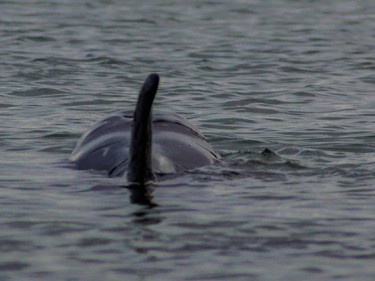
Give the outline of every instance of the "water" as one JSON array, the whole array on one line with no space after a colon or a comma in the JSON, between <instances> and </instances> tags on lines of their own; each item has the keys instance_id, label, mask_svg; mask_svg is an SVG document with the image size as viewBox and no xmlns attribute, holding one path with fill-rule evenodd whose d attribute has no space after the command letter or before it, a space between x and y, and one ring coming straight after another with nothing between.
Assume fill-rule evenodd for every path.
<instances>
[{"instance_id":1,"label":"water","mask_svg":"<svg viewBox=\"0 0 375 281\"><path fill-rule=\"evenodd\" d=\"M5 280L375 280L375 190L375 104L374 93L375 1L142 1L98 1L0 1L0 35L1 48L0 95L0 186L0 279ZM129 190L124 188L125 178L108 179L105 174L71 170L66 162L79 136L95 122L111 113L132 108L142 81L149 72L158 72L162 76L156 107L178 112L195 123L224 157L223 163L165 179L152 188L152 199L158 206L150 208L131 203ZM261 153L267 147L271 153Z\"/></svg>"}]
</instances>

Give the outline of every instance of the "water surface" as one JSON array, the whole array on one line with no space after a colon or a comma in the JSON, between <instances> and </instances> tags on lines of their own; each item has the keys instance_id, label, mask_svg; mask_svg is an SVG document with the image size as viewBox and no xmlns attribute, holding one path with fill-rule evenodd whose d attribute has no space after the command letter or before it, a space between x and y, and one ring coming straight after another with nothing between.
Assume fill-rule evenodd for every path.
<instances>
[{"instance_id":1,"label":"water surface","mask_svg":"<svg viewBox=\"0 0 375 281\"><path fill-rule=\"evenodd\" d=\"M6 280L374 280L375 276L375 191L375 106L374 91L375 3L369 1L144 1L2 1L0 23L1 60L0 83L0 212L0 277ZM77 171L68 168L67 160L81 134L95 122L112 113L133 108L139 88L147 73L158 72L162 78L155 107L178 112L196 124L223 157L222 163L164 179L152 188L153 201L159 206L151 208L131 203L130 193L123 178L108 179L104 173ZM272 153L261 153L267 147Z\"/></svg>"}]
</instances>

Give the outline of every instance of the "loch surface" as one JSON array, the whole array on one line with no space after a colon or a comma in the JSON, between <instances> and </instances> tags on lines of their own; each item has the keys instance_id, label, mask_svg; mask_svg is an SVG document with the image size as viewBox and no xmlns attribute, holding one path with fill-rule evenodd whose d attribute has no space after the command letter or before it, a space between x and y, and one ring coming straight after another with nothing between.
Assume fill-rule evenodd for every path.
<instances>
[{"instance_id":1,"label":"loch surface","mask_svg":"<svg viewBox=\"0 0 375 281\"><path fill-rule=\"evenodd\" d=\"M294 280L375 280L375 1L286 1L240 1L183 0L127 1L114 0L76 1L15 1L0 1L0 121L0 280L211 280ZM68 159L78 139L91 125L113 113L133 109L140 86L147 75L153 72L160 73L161 82L155 104L158 109L177 112L195 124L222 156L223 162L159 181L152 189L153 207L134 204L124 178L108 178L104 173L71 169Z\"/></svg>"}]
</instances>

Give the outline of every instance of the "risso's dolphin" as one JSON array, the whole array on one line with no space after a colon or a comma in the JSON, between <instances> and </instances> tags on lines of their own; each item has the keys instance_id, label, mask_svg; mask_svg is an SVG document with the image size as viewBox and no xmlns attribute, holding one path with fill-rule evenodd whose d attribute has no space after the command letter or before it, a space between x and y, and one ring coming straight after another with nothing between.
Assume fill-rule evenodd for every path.
<instances>
[{"instance_id":1,"label":"risso's dolphin","mask_svg":"<svg viewBox=\"0 0 375 281\"><path fill-rule=\"evenodd\" d=\"M221 158L197 128L190 123L184 118L174 113L157 111L152 114L152 107L159 83L159 74L150 74L146 79L140 91L137 103L134 111L111 116L93 125L79 140L70 158L78 169L106 171L110 177L126 175L129 182L144 185L155 179L155 175L160 175L180 172L212 164Z\"/></svg>"}]
</instances>

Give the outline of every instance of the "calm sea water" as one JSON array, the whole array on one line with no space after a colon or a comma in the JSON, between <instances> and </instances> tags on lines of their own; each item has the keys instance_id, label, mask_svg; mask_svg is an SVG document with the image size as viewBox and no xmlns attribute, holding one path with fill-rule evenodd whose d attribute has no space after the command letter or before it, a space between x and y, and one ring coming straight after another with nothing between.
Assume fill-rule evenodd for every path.
<instances>
[{"instance_id":1,"label":"calm sea water","mask_svg":"<svg viewBox=\"0 0 375 281\"><path fill-rule=\"evenodd\" d=\"M127 1L113 0L91 1L0 1L0 121L0 280L375 280L375 1L363 1ZM162 180L152 188L153 201L159 206L150 208L132 203L124 178L109 179L102 173L71 170L67 160L80 135L95 122L111 113L133 108L140 85L149 72L158 72L162 79L155 107L179 112L197 125L224 158L222 163ZM267 147L272 153L261 153Z\"/></svg>"}]
</instances>

